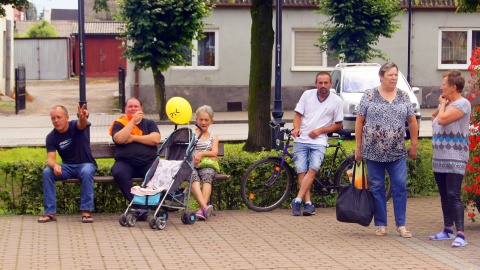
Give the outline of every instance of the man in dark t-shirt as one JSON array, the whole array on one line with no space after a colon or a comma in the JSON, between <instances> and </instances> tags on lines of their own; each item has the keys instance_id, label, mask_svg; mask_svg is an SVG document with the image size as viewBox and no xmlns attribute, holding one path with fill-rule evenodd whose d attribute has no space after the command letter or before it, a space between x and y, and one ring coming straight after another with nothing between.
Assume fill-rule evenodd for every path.
<instances>
[{"instance_id":1,"label":"man in dark t-shirt","mask_svg":"<svg viewBox=\"0 0 480 270\"><path fill-rule=\"evenodd\" d=\"M55 181L65 180L71 178L79 178L81 181L81 198L80 209L82 213L82 223L91 223L94 221L89 212L94 208L94 191L93 178L97 165L91 153L87 127L89 124L87 120L88 112L85 108L85 103L82 107L78 106L78 116L79 120L68 121L69 117L67 110L64 106L58 105L52 108L50 114L52 123L55 128L46 136L47 166L43 172L44 216L38 219L38 222L43 223L52 221L56 221L56 196ZM57 151L62 160L62 164L56 163L56 155Z\"/></svg>"}]
</instances>

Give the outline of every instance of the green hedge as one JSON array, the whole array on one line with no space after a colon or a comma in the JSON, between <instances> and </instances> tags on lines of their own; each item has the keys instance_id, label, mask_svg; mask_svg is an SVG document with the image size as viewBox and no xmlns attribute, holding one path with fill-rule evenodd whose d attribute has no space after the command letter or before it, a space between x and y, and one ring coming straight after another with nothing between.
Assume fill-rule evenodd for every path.
<instances>
[{"instance_id":1,"label":"green hedge","mask_svg":"<svg viewBox=\"0 0 480 270\"><path fill-rule=\"evenodd\" d=\"M43 214L42 170L46 167L46 162L24 161L0 163L0 213L17 214ZM268 156L279 156L277 152L273 151L269 152L249 153L242 150L243 144L225 144L225 154L219 161L222 172L230 175L232 179L225 181L219 181L214 184L214 208L220 210L243 209L247 208L242 201L240 193L240 183L242 175L253 162ZM408 188L409 196L422 196L436 194L437 190L431 169L431 140L420 140L419 147L419 157L415 160L407 159L408 175ZM119 213L126 209L127 204L116 183L109 183L101 184L95 183L95 212ZM79 202L75 199L80 193L80 184L65 184L57 182L57 213L79 213ZM111 162L100 162L96 175L110 175ZM327 206L333 206L335 202L335 196L330 196L324 200L312 192L314 202L318 203L322 202ZM344 141L344 146L350 154L354 146L355 141ZM192 194L191 207L197 207ZM331 155L328 151L325 162L329 162ZM283 207L289 207L289 200L287 200ZM295 196L297 191L293 190L291 197Z\"/></svg>"}]
</instances>

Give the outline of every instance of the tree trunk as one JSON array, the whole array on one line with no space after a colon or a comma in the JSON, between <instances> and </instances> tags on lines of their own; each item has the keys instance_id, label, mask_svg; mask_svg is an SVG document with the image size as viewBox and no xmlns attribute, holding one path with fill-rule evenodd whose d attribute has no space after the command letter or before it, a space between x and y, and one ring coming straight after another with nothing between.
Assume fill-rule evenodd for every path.
<instances>
[{"instance_id":1,"label":"tree trunk","mask_svg":"<svg viewBox=\"0 0 480 270\"><path fill-rule=\"evenodd\" d=\"M249 87L248 110L249 128L247 141L244 147L244 151L261 151L263 147L267 150L271 150L271 130L268 124L271 119L270 115L271 97L272 59L272 55L274 40L274 33L272 25L273 15L273 11L272 6L273 0L253 0L251 8L252 25L251 30L251 59L250 70Z\"/></svg>"},{"instance_id":2,"label":"tree trunk","mask_svg":"<svg viewBox=\"0 0 480 270\"><path fill-rule=\"evenodd\" d=\"M164 76L161 72L155 73L154 71L153 75L154 79L154 83L156 98L157 109L159 114L159 119L162 120L167 120L166 109L165 104L166 106L166 97L165 80ZM154 69L152 68L152 70L156 70Z\"/></svg>"}]
</instances>

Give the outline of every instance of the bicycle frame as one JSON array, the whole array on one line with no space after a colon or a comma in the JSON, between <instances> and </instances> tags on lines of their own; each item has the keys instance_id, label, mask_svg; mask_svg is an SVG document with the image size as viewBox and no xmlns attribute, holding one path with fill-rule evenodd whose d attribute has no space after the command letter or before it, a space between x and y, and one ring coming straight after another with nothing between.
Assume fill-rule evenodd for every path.
<instances>
[{"instance_id":1,"label":"bicycle frame","mask_svg":"<svg viewBox=\"0 0 480 270\"><path fill-rule=\"evenodd\" d=\"M341 136L337 141L337 145L333 145L327 144L326 148L330 148L335 147L335 151L333 155L332 161L327 171L327 177L330 177L331 173L331 169L334 165L338 155L339 149L346 159L347 155L346 150L342 147L341 146L343 139ZM284 129L286 135L287 133L287 139L284 147L282 151L281 160L282 164L285 164L286 160L285 161L285 156L287 156L291 159L293 159L293 154L289 153L289 149L293 147L290 143L292 139L291 130L287 129Z\"/></svg>"},{"instance_id":2,"label":"bicycle frame","mask_svg":"<svg viewBox=\"0 0 480 270\"><path fill-rule=\"evenodd\" d=\"M334 147L335 149L332 159L328 167L323 162L314 180L314 183L320 184L323 189L330 190L335 189L339 187L333 185L333 181L330 179L335 175L332 175L332 169L334 166L340 151L345 159L348 157L346 150L341 146L343 141L343 137L339 137L336 145L327 144L326 148L330 148ZM293 160L293 154L288 151L294 146L290 143L292 140L291 129L284 129L287 139L281 155L281 165L278 171L274 172L269 179L268 183L264 183L268 186L273 185L278 178L278 175L280 175L282 166L285 165L289 168L294 172L294 170L286 161L286 156ZM325 179L325 177L330 184L326 185L319 180ZM296 182L294 182L294 186L296 186Z\"/></svg>"}]
</instances>

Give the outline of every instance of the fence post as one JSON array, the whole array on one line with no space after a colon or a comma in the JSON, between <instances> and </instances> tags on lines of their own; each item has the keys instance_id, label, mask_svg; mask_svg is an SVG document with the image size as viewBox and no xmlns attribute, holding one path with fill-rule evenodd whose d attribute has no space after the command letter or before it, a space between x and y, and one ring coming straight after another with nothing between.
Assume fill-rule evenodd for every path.
<instances>
[{"instance_id":1,"label":"fence post","mask_svg":"<svg viewBox=\"0 0 480 270\"><path fill-rule=\"evenodd\" d=\"M121 66L119 66L118 74L119 88L119 108L123 114L124 112L125 114L125 71L123 67Z\"/></svg>"},{"instance_id":2,"label":"fence post","mask_svg":"<svg viewBox=\"0 0 480 270\"><path fill-rule=\"evenodd\" d=\"M18 114L20 110L26 109L26 84L25 80L26 80L25 66L20 64L15 70L15 113Z\"/></svg>"}]
</instances>

